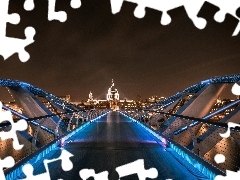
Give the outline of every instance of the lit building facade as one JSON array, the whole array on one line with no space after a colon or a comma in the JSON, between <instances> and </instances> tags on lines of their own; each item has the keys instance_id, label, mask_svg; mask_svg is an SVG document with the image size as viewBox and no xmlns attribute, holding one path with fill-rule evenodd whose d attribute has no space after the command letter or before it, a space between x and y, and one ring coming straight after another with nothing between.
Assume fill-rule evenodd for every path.
<instances>
[{"instance_id":1,"label":"lit building facade","mask_svg":"<svg viewBox=\"0 0 240 180\"><path fill-rule=\"evenodd\" d=\"M118 101L119 103L119 94L117 89L115 88L113 78L112 80L112 84L110 88L108 89L107 98L108 103L109 101L110 107L111 109L115 110L119 110Z\"/></svg>"},{"instance_id":2,"label":"lit building facade","mask_svg":"<svg viewBox=\"0 0 240 180\"><path fill-rule=\"evenodd\" d=\"M112 84L110 88L108 90L107 97L107 101L110 101L119 100L119 95L118 91L114 86L114 82L112 78Z\"/></svg>"},{"instance_id":3,"label":"lit building facade","mask_svg":"<svg viewBox=\"0 0 240 180\"><path fill-rule=\"evenodd\" d=\"M142 101L140 98L138 101L124 99L120 99L120 95L115 85L113 78L112 81L111 85L108 89L105 100L97 100L93 98L93 94L90 90L89 96L88 94L88 99L86 102L82 103L82 106L86 108L98 108L102 109L102 108L106 109L111 108L109 109L116 110L123 109L129 111L137 109L141 110L142 109L150 105L155 102L157 102L164 99L164 97L158 98L157 96L153 96L150 98L146 99L146 101ZM79 105L81 104L75 103Z\"/></svg>"}]
</instances>

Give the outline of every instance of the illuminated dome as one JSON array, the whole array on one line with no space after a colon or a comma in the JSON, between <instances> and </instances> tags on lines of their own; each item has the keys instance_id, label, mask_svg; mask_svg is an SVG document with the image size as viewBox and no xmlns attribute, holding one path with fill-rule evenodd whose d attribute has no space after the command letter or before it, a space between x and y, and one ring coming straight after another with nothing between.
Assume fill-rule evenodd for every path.
<instances>
[{"instance_id":1,"label":"illuminated dome","mask_svg":"<svg viewBox=\"0 0 240 180\"><path fill-rule=\"evenodd\" d=\"M108 101L113 100L119 100L119 95L118 91L114 86L114 82L112 78L112 84L110 88L108 89L107 98Z\"/></svg>"}]
</instances>

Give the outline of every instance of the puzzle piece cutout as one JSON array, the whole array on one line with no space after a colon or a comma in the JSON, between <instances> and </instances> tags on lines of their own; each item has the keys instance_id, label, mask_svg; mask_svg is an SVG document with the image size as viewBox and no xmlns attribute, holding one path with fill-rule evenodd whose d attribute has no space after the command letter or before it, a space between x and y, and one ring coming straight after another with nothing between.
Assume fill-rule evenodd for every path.
<instances>
[{"instance_id":1,"label":"puzzle piece cutout","mask_svg":"<svg viewBox=\"0 0 240 180\"><path fill-rule=\"evenodd\" d=\"M20 145L17 136L16 131L23 131L27 129L27 122L23 119L19 120L15 123L12 118L11 112L9 111L3 111L2 108L2 104L0 101L0 123L7 121L11 123L11 130L7 132L1 131L0 133L0 137L3 141L4 140L11 138L13 139L13 146L15 150L19 150L23 148L23 145Z\"/></svg>"},{"instance_id":2,"label":"puzzle piece cutout","mask_svg":"<svg viewBox=\"0 0 240 180\"><path fill-rule=\"evenodd\" d=\"M226 176L218 175L216 176L214 180L232 180L239 179L240 177L240 170L236 172L232 171L226 170Z\"/></svg>"},{"instance_id":3,"label":"puzzle piece cutout","mask_svg":"<svg viewBox=\"0 0 240 180\"><path fill-rule=\"evenodd\" d=\"M144 164L144 160L142 159L140 159L133 162L117 167L116 170L117 171L119 175L119 179L123 177L135 174L138 176L139 180L145 180L147 178L152 178L150 179L157 178L158 174L158 172L156 168L151 168L147 170L145 169Z\"/></svg>"},{"instance_id":4,"label":"puzzle piece cutout","mask_svg":"<svg viewBox=\"0 0 240 180\"><path fill-rule=\"evenodd\" d=\"M84 180L87 180L88 178L93 177L94 179L95 180L108 180L108 171L104 171L100 173L96 174L94 169L82 169L82 171L81 169L79 173L80 177Z\"/></svg>"},{"instance_id":5,"label":"puzzle piece cutout","mask_svg":"<svg viewBox=\"0 0 240 180\"><path fill-rule=\"evenodd\" d=\"M3 171L3 168L9 168L13 166L14 166L15 162L13 158L14 157L9 156L5 158L3 159L4 160L0 159L0 178L1 180L5 180L6 179Z\"/></svg>"},{"instance_id":6,"label":"puzzle piece cutout","mask_svg":"<svg viewBox=\"0 0 240 180\"><path fill-rule=\"evenodd\" d=\"M66 12L62 11L60 11L56 12L55 9L56 0L48 0L48 20L50 21L55 20L59 20L61 22L65 22L67 20L67 16Z\"/></svg>"},{"instance_id":7,"label":"puzzle piece cutout","mask_svg":"<svg viewBox=\"0 0 240 180\"><path fill-rule=\"evenodd\" d=\"M220 163L224 163L225 161L225 156L222 154L216 154L214 158L215 162L219 164Z\"/></svg>"},{"instance_id":8,"label":"puzzle piece cutout","mask_svg":"<svg viewBox=\"0 0 240 180\"><path fill-rule=\"evenodd\" d=\"M61 22L65 22L67 19L67 13L64 11L55 11L56 1L57 0L48 0L48 19L49 21L56 20L60 21ZM24 9L28 11L29 11L33 10L35 6L34 1L35 0L26 0L24 4ZM81 0L71 0L70 4L72 8L74 8L75 9L80 8L81 4Z\"/></svg>"},{"instance_id":9,"label":"puzzle piece cutout","mask_svg":"<svg viewBox=\"0 0 240 180\"><path fill-rule=\"evenodd\" d=\"M43 163L46 170L46 172L38 175L33 175L33 170L34 170L31 164L25 164L22 169L23 171L26 176L26 178L21 180L43 180L44 177L44 180L50 180L50 175L48 165L49 163L54 162L58 160L59 160L63 161L61 163L62 168L64 171L68 171L72 169L73 168L73 164L70 159L73 155L66 150L62 149L61 154L59 157L51 160L44 160Z\"/></svg>"},{"instance_id":10,"label":"puzzle piece cutout","mask_svg":"<svg viewBox=\"0 0 240 180\"><path fill-rule=\"evenodd\" d=\"M7 24L8 22L12 24L18 24L20 21L20 17L17 13L12 14L8 14L9 2L9 0L1 0L0 3L0 55L2 55L4 59L5 60L15 53L18 53L19 58L21 62L25 62L29 60L30 56L28 52L25 51L25 47L33 43L34 41L34 37L36 32L34 28L33 27L29 27L25 28L25 35L26 39L21 39L10 37L6 37L6 32ZM66 12L62 11L60 11L56 12L55 10L56 0L48 0L48 20L50 21L54 20L58 20L61 22L65 22L67 18L67 16ZM30 11L34 9L35 7L34 0L25 0L24 5L25 6L23 6L25 10ZM72 8L76 9L81 7L81 0L71 0L70 4Z\"/></svg>"},{"instance_id":11,"label":"puzzle piece cutout","mask_svg":"<svg viewBox=\"0 0 240 180\"><path fill-rule=\"evenodd\" d=\"M232 89L231 90L234 95L238 95L239 97L240 93L240 87L236 82L232 87Z\"/></svg>"},{"instance_id":12,"label":"puzzle piece cutout","mask_svg":"<svg viewBox=\"0 0 240 180\"><path fill-rule=\"evenodd\" d=\"M71 0L70 4L72 8L76 9L81 7L81 0Z\"/></svg>"},{"instance_id":13,"label":"puzzle piece cutout","mask_svg":"<svg viewBox=\"0 0 240 180\"><path fill-rule=\"evenodd\" d=\"M239 179L240 177L240 170L236 172L232 171L226 170L226 176L218 175L215 177L215 180L222 180ZM221 137L226 138L228 138L230 135L230 128L233 127L240 127L240 125L232 122L228 122L228 128L226 132L224 133L219 133ZM216 154L214 158L215 162L218 163L224 163L225 161L225 156L222 154ZM232 88L232 93L235 95L240 95L240 86L236 83L235 83Z\"/></svg>"},{"instance_id":14,"label":"puzzle piece cutout","mask_svg":"<svg viewBox=\"0 0 240 180\"><path fill-rule=\"evenodd\" d=\"M25 10L30 11L34 9L35 7L34 0L25 0L24 7Z\"/></svg>"},{"instance_id":15,"label":"puzzle piece cutout","mask_svg":"<svg viewBox=\"0 0 240 180\"><path fill-rule=\"evenodd\" d=\"M6 37L6 30L7 24L8 22L12 24L18 24L20 21L20 17L17 13L12 14L8 14L9 2L9 0L1 0L0 3L0 51L0 55L2 55L4 59L5 60L15 53L19 53L18 54L20 61L25 62L30 58L30 55L25 51L25 47L30 44L34 42L33 38L35 34L35 29L31 27L26 27L25 32L26 39L21 39L9 37Z\"/></svg>"},{"instance_id":16,"label":"puzzle piece cutout","mask_svg":"<svg viewBox=\"0 0 240 180\"><path fill-rule=\"evenodd\" d=\"M219 133L221 137L226 138L228 138L230 135L230 128L233 127L240 127L240 124L237 124L232 122L228 122L228 128L226 132L222 134L223 133Z\"/></svg>"},{"instance_id":17,"label":"puzzle piece cutout","mask_svg":"<svg viewBox=\"0 0 240 180\"><path fill-rule=\"evenodd\" d=\"M232 171L226 170L226 176L218 175L215 177L215 180L220 180L235 179L239 179L240 175L240 170L236 172ZM240 127L240 125L232 122L228 122L228 128L226 132L222 134L223 133L219 133L221 137L226 138L228 138L230 135L230 128L233 127ZM222 154L216 154L214 158L215 162L219 164L220 163L224 163L225 161L225 156ZM231 90L234 95L240 95L240 87L236 82L232 87L232 89Z\"/></svg>"},{"instance_id":18,"label":"puzzle piece cutout","mask_svg":"<svg viewBox=\"0 0 240 180\"><path fill-rule=\"evenodd\" d=\"M240 1L238 0L227 0L229 1L221 0L208 0L210 3L220 8L220 10L216 13L214 17L215 21L220 22L220 23L224 21L226 16L226 14L230 14L236 18L236 19L240 20L240 19L236 14L237 9L240 7ZM240 30L240 22L239 22L233 34L233 36L239 35L238 34Z\"/></svg>"},{"instance_id":19,"label":"puzzle piece cutout","mask_svg":"<svg viewBox=\"0 0 240 180\"><path fill-rule=\"evenodd\" d=\"M26 180L31 180L29 179L38 180L51 180L50 177L48 166L45 166L46 170L46 173L44 173L37 175L34 176L33 173L34 170L31 164L27 164L23 166L22 170L27 177ZM45 164L45 159L44 161L44 166Z\"/></svg>"},{"instance_id":20,"label":"puzzle piece cutout","mask_svg":"<svg viewBox=\"0 0 240 180\"><path fill-rule=\"evenodd\" d=\"M157 10L162 12L161 23L163 25L167 25L171 22L171 18L168 13L168 11L182 6L184 7L188 16L192 21L195 26L200 29L206 28L205 27L207 23L207 22L204 18L198 17L198 14L204 3L207 2L219 7L220 9L215 15L214 17L215 21L219 22L223 22L225 19L226 14L230 14L240 21L240 18L236 15L236 11L240 6L240 1L238 0L228 0L230 1L222 0L194 0L196 1L188 0L147 0L149 1L143 0L111 0L111 6L113 15L114 14L118 13L121 9L123 2L126 1L137 4L137 6L134 12L135 17L139 18L143 18L145 15L145 8L147 7L152 9ZM239 22L233 34L233 36L239 35L238 34L240 30L240 22Z\"/></svg>"}]
</instances>

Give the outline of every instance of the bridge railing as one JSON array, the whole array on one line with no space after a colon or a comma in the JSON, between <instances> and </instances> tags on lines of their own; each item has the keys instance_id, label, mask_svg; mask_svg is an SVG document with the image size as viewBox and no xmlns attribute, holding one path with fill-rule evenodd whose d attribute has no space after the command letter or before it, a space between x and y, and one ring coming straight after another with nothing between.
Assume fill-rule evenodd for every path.
<instances>
[{"instance_id":1,"label":"bridge railing","mask_svg":"<svg viewBox=\"0 0 240 180\"><path fill-rule=\"evenodd\" d=\"M240 129L238 126L240 126L233 123L228 124L226 123L214 122L209 120L198 118L184 116L175 114L171 114L162 112L144 112L132 111L130 112L126 112L129 116L145 124L151 128L157 131L170 140L173 141L181 146L186 148L204 160L208 162L217 167L223 171L229 170L234 171L238 171L240 168L240 159L239 155L240 147ZM223 157L222 162L216 161L217 155ZM177 118L173 123L169 123L170 116L171 117ZM195 126L191 126L191 124L196 124ZM236 126L231 128L228 126ZM182 127L186 127L183 131ZM229 131L229 134L225 133Z\"/></svg>"},{"instance_id":2,"label":"bridge railing","mask_svg":"<svg viewBox=\"0 0 240 180\"><path fill-rule=\"evenodd\" d=\"M151 134L162 141L162 145L165 146L166 151L167 151L174 157L178 159L181 158L185 160L188 164L190 164L200 172L204 174L207 177L212 180L218 175L222 175L225 176L226 174L221 170L215 166L199 156L184 146L182 146L170 138L157 131L140 121L139 116L137 116L137 113L133 112L128 112L122 111L121 113L126 116L127 116L134 121L139 125L146 130ZM133 117L130 116L132 115Z\"/></svg>"},{"instance_id":3,"label":"bridge railing","mask_svg":"<svg viewBox=\"0 0 240 180\"><path fill-rule=\"evenodd\" d=\"M40 117L32 118L26 120L27 122L34 123L32 122L38 123L34 125L36 126L34 133L31 135L33 136L32 143L35 147L37 144L36 142L41 138L38 136L41 136L41 132L44 133L45 139L44 137L44 142L41 143L44 144L48 144L48 143L62 135L66 134L66 133L91 120L98 117L99 116L101 116L104 111L94 110L96 109L90 109L92 110L80 111L69 112L54 114L48 115ZM56 125L51 127L47 126L47 122L45 126L44 123L45 122L49 120L47 119L56 116L57 116L59 120L57 124ZM70 115L70 118L67 117L67 115ZM47 135L50 137L46 138L46 136Z\"/></svg>"},{"instance_id":4,"label":"bridge railing","mask_svg":"<svg viewBox=\"0 0 240 180\"><path fill-rule=\"evenodd\" d=\"M91 125L91 121L95 121L96 120L107 114L109 112L106 110L102 111L98 111L98 116L96 117L92 117L93 119L86 121L77 127L63 135L60 136L51 142L44 146L40 148L25 158L18 162L11 168L5 170L4 172L7 180L17 179L17 177L18 175L23 173L22 168L25 164L29 164L33 165L37 167L41 162L39 160L44 158L47 154L54 150L58 148L61 148L64 144L68 143L70 137L71 137L75 134L83 129L84 129L90 125Z\"/></svg>"},{"instance_id":5,"label":"bridge railing","mask_svg":"<svg viewBox=\"0 0 240 180\"><path fill-rule=\"evenodd\" d=\"M59 137L62 136L84 124L102 115L105 111L96 110L92 108L91 110L79 111L60 113L56 114L52 114L44 116L31 118L25 118L28 124L28 127L26 131L17 131L17 136L19 140L20 144L24 144L23 149L19 150L14 150L11 139L4 140L4 141L0 139L0 148L1 152L5 152L0 154L2 159L8 156L12 156L16 162L35 152L40 148L50 143ZM11 128L11 123L6 122L0 124L0 131L9 131ZM48 124L48 120L53 117L58 117L59 121L55 124L52 123Z\"/></svg>"}]
</instances>

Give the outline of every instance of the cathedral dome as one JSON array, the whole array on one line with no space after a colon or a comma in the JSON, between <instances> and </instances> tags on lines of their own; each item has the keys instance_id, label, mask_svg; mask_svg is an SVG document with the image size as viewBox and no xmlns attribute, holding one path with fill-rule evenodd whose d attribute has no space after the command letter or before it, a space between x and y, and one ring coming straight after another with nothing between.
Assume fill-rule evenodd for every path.
<instances>
[{"instance_id":1,"label":"cathedral dome","mask_svg":"<svg viewBox=\"0 0 240 180\"><path fill-rule=\"evenodd\" d=\"M119 100L119 94L117 89L115 88L113 78L112 80L112 84L110 88L108 89L107 98L108 101L113 100Z\"/></svg>"}]
</instances>

